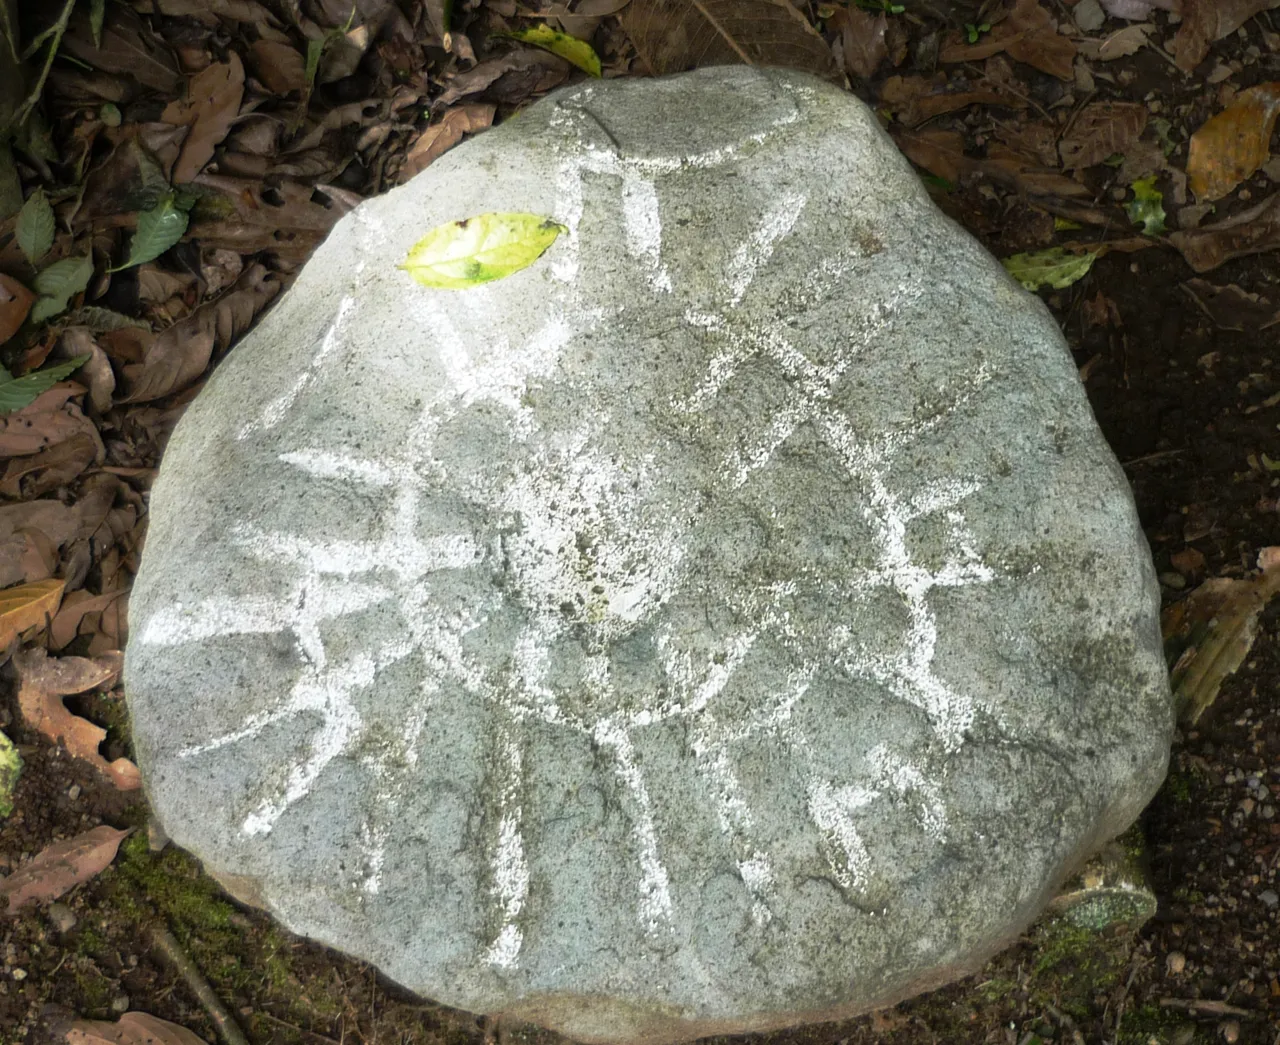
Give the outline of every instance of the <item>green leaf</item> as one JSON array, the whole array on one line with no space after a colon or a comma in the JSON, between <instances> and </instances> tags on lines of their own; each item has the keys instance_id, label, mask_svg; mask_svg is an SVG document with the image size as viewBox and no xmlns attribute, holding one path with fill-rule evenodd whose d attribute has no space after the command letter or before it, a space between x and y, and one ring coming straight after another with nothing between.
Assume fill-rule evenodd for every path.
<instances>
[{"instance_id":1,"label":"green leaf","mask_svg":"<svg viewBox=\"0 0 1280 1045\"><path fill-rule=\"evenodd\" d=\"M591 45L586 42L554 29L548 25L544 24L500 34L516 40L534 45L559 56L593 77L600 78L602 74L601 61Z\"/></svg>"},{"instance_id":2,"label":"green leaf","mask_svg":"<svg viewBox=\"0 0 1280 1045\"><path fill-rule=\"evenodd\" d=\"M438 226L426 234L411 250L400 267L427 288L462 289L504 278L529 266L543 254L566 228L553 220L535 214L514 212L492 212Z\"/></svg>"},{"instance_id":3,"label":"green leaf","mask_svg":"<svg viewBox=\"0 0 1280 1045\"><path fill-rule=\"evenodd\" d=\"M22 767L22 760L16 747L7 735L0 731L0 819L8 818L13 812L13 795Z\"/></svg>"},{"instance_id":4,"label":"green leaf","mask_svg":"<svg viewBox=\"0 0 1280 1045\"><path fill-rule=\"evenodd\" d=\"M1063 231L1078 230L1082 228L1081 224L1072 220L1055 216L1053 224L1054 231Z\"/></svg>"},{"instance_id":5,"label":"green leaf","mask_svg":"<svg viewBox=\"0 0 1280 1045\"><path fill-rule=\"evenodd\" d=\"M1134 193L1134 199L1125 203L1125 211L1133 224L1142 225L1144 234L1154 236L1167 231L1165 223L1166 213L1162 205L1162 193L1155 188L1156 176L1152 175L1132 183L1131 188Z\"/></svg>"},{"instance_id":6,"label":"green leaf","mask_svg":"<svg viewBox=\"0 0 1280 1045\"><path fill-rule=\"evenodd\" d=\"M131 240L129 254L125 262L108 270L113 273L154 260L179 241L186 230L189 219L185 209L178 206L174 194L170 193L155 207L139 214L136 230Z\"/></svg>"},{"instance_id":7,"label":"green leaf","mask_svg":"<svg viewBox=\"0 0 1280 1045\"><path fill-rule=\"evenodd\" d=\"M42 394L69 375L90 359L90 355L84 354L64 363L15 378L6 373L0 380L0 415L11 413L27 406Z\"/></svg>"},{"instance_id":8,"label":"green leaf","mask_svg":"<svg viewBox=\"0 0 1280 1045\"><path fill-rule=\"evenodd\" d=\"M1070 253L1062 247L1053 247L1037 252L1017 254L1002 261L1006 270L1028 290L1034 291L1044 286L1060 289L1070 286L1086 275L1098 256L1097 252L1088 252L1081 254Z\"/></svg>"},{"instance_id":9,"label":"green leaf","mask_svg":"<svg viewBox=\"0 0 1280 1045\"><path fill-rule=\"evenodd\" d=\"M89 20L95 48L101 48L101 37L105 14L105 0L90 0Z\"/></svg>"},{"instance_id":10,"label":"green leaf","mask_svg":"<svg viewBox=\"0 0 1280 1045\"><path fill-rule=\"evenodd\" d=\"M83 257L63 259L50 265L37 274L32 287L39 296L28 317L31 323L38 323L65 310L71 298L85 290L93 274L92 254L87 254Z\"/></svg>"},{"instance_id":11,"label":"green leaf","mask_svg":"<svg viewBox=\"0 0 1280 1045\"><path fill-rule=\"evenodd\" d=\"M15 232L18 243L29 262L34 266L48 251L52 246L55 228L54 213L43 188L35 190L24 204L18 215Z\"/></svg>"}]
</instances>

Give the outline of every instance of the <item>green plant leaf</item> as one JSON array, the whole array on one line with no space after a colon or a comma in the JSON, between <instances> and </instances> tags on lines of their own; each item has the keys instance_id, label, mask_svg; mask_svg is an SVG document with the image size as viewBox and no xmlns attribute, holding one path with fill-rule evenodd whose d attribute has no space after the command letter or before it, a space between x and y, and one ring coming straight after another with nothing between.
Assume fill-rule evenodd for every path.
<instances>
[{"instance_id":1,"label":"green plant leaf","mask_svg":"<svg viewBox=\"0 0 1280 1045\"><path fill-rule=\"evenodd\" d=\"M7 735L0 731L0 819L6 818L13 813L13 795L22 767L22 760L16 747Z\"/></svg>"},{"instance_id":2,"label":"green plant leaf","mask_svg":"<svg viewBox=\"0 0 1280 1045\"><path fill-rule=\"evenodd\" d=\"M528 213L512 212L492 212L438 226L416 243L400 267L425 287L447 289L462 289L504 278L529 266L543 254L566 228L550 218Z\"/></svg>"},{"instance_id":3,"label":"green plant leaf","mask_svg":"<svg viewBox=\"0 0 1280 1045\"><path fill-rule=\"evenodd\" d=\"M27 259L33 266L46 254L52 245L55 231L55 222L53 210L43 188L34 191L21 208L16 224L15 233L19 245Z\"/></svg>"},{"instance_id":4,"label":"green plant leaf","mask_svg":"<svg viewBox=\"0 0 1280 1045\"><path fill-rule=\"evenodd\" d=\"M43 393L68 376L90 359L90 355L85 354L63 363L16 378L0 366L0 415L8 414L26 407Z\"/></svg>"},{"instance_id":5,"label":"green plant leaf","mask_svg":"<svg viewBox=\"0 0 1280 1045\"><path fill-rule=\"evenodd\" d=\"M154 260L179 241L186 230L189 221L187 211L178 205L174 194L170 193L153 208L139 214L136 230L130 242L129 254L125 262L108 270L113 273Z\"/></svg>"},{"instance_id":6,"label":"green plant leaf","mask_svg":"<svg viewBox=\"0 0 1280 1045\"><path fill-rule=\"evenodd\" d=\"M38 273L33 283L33 288L39 296L28 317L30 322L38 323L65 310L71 298L85 290L93 274L92 254L87 254L83 257L67 258L51 264Z\"/></svg>"},{"instance_id":7,"label":"green plant leaf","mask_svg":"<svg viewBox=\"0 0 1280 1045\"><path fill-rule=\"evenodd\" d=\"M1155 188L1156 176L1152 175L1136 181L1130 186L1134 194L1134 199L1125 203L1125 211L1133 224L1142 226L1144 234L1151 236L1158 235L1168 230L1165 224L1166 213L1162 205L1162 193Z\"/></svg>"},{"instance_id":8,"label":"green plant leaf","mask_svg":"<svg viewBox=\"0 0 1280 1045\"><path fill-rule=\"evenodd\" d=\"M1045 286L1057 289L1062 289L1071 285L1087 274L1098 255L1095 251L1079 254L1068 252L1062 247L1053 247L1041 251L1018 254L1001 261L1006 270L1028 290L1033 291Z\"/></svg>"},{"instance_id":9,"label":"green plant leaf","mask_svg":"<svg viewBox=\"0 0 1280 1045\"><path fill-rule=\"evenodd\" d=\"M95 48L101 48L101 37L105 16L106 0L90 0L89 20Z\"/></svg>"},{"instance_id":10,"label":"green plant leaf","mask_svg":"<svg viewBox=\"0 0 1280 1045\"><path fill-rule=\"evenodd\" d=\"M501 35L536 46L559 56L593 77L600 78L602 74L601 60L589 43L555 30L551 26L545 24L516 30Z\"/></svg>"}]
</instances>

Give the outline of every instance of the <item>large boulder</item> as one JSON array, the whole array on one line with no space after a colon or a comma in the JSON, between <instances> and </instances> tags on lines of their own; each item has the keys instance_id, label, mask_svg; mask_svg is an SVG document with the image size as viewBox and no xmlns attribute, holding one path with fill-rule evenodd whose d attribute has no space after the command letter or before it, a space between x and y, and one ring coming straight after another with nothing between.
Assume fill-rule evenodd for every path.
<instances>
[{"instance_id":1,"label":"large boulder","mask_svg":"<svg viewBox=\"0 0 1280 1045\"><path fill-rule=\"evenodd\" d=\"M133 596L126 680L138 760L163 827L234 889L294 930L367 960L407 987L452 1006L534 1020L590 1042L658 1042L835 1017L890 1003L965 973L1024 928L1089 852L1130 823L1163 779L1172 724L1151 563L1124 477L1094 423L1064 341L1047 310L933 204L869 111L851 95L796 73L719 67L664 80L597 82L560 91L343 219L281 302L219 368L176 429L154 492L148 544ZM535 214L565 226L545 254L507 278L462 290L427 289L399 266L429 229L495 212Z\"/></svg>"}]
</instances>

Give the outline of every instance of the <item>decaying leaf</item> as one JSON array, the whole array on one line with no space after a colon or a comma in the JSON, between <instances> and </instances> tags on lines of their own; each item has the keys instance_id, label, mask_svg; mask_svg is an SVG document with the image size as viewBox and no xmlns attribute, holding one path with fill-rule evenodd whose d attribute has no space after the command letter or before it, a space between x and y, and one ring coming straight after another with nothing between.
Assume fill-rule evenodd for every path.
<instances>
[{"instance_id":1,"label":"decaying leaf","mask_svg":"<svg viewBox=\"0 0 1280 1045\"><path fill-rule=\"evenodd\" d=\"M1113 61L1136 53L1148 44L1148 38L1155 27L1149 24L1141 23L1120 29L1099 41L1091 53L1081 44L1081 51L1087 57L1092 57L1102 61Z\"/></svg>"},{"instance_id":2,"label":"decaying leaf","mask_svg":"<svg viewBox=\"0 0 1280 1045\"><path fill-rule=\"evenodd\" d=\"M303 55L288 40L260 39L250 47L250 59L258 79L273 93L283 95L306 88L305 68Z\"/></svg>"},{"instance_id":3,"label":"decaying leaf","mask_svg":"<svg viewBox=\"0 0 1280 1045\"><path fill-rule=\"evenodd\" d=\"M632 0L618 17L643 60L655 76L676 73L699 67L739 63L795 68L839 83L841 77L828 45L802 14L785 0Z\"/></svg>"},{"instance_id":4,"label":"decaying leaf","mask_svg":"<svg viewBox=\"0 0 1280 1045\"><path fill-rule=\"evenodd\" d=\"M1083 169L1097 164L1115 154L1122 154L1129 150L1145 129L1149 111L1141 103L1101 102L1089 105L1082 109L1059 143L1059 150L1064 168L1072 170Z\"/></svg>"},{"instance_id":5,"label":"decaying leaf","mask_svg":"<svg viewBox=\"0 0 1280 1045\"><path fill-rule=\"evenodd\" d=\"M118 677L121 661L119 654L91 658L75 657L49 658L43 648L32 648L14 656L13 664L18 676L18 704L25 722L55 743L62 743L70 755L91 763L109 782L122 791L134 790L142 786L139 771L131 761L122 757L108 763L99 752L99 746L106 737L106 730L68 710L63 702L64 697L82 693L108 685Z\"/></svg>"},{"instance_id":6,"label":"decaying leaf","mask_svg":"<svg viewBox=\"0 0 1280 1045\"><path fill-rule=\"evenodd\" d=\"M95 430L79 433L37 454L8 461L0 475L0 496L16 499L37 497L67 485L93 464L101 464L104 458L104 450L101 437Z\"/></svg>"},{"instance_id":7,"label":"decaying leaf","mask_svg":"<svg viewBox=\"0 0 1280 1045\"><path fill-rule=\"evenodd\" d=\"M446 108L463 98L482 93L496 102L506 100L513 94L520 98L538 94L557 86L567 78L570 67L563 59L549 53L530 48L522 48L481 62L474 67L450 78L445 91L432 102L432 109Z\"/></svg>"},{"instance_id":8,"label":"decaying leaf","mask_svg":"<svg viewBox=\"0 0 1280 1045\"><path fill-rule=\"evenodd\" d=\"M424 286L437 289L464 289L507 277L531 265L553 244L565 227L547 217L521 212L491 212L437 226L416 243L400 267Z\"/></svg>"},{"instance_id":9,"label":"decaying leaf","mask_svg":"<svg viewBox=\"0 0 1280 1045\"><path fill-rule=\"evenodd\" d=\"M145 1013L127 1012L116 1022L89 1020L77 1020L67 1026L63 1032L66 1045L207 1045L204 1039L184 1027Z\"/></svg>"},{"instance_id":10,"label":"decaying leaf","mask_svg":"<svg viewBox=\"0 0 1280 1045\"><path fill-rule=\"evenodd\" d=\"M890 76L881 87L880 103L889 108L904 125L913 127L937 116L976 104L1021 107L1027 103L992 85L971 87L965 82L952 82L944 74L940 73L931 78L916 76Z\"/></svg>"},{"instance_id":11,"label":"decaying leaf","mask_svg":"<svg viewBox=\"0 0 1280 1045\"><path fill-rule=\"evenodd\" d=\"M1214 578L1203 583L1182 600L1167 608L1161 615L1166 657L1171 665L1171 682L1181 721L1193 725L1216 698L1224 680L1238 669L1255 641L1260 613L1280 589L1280 547L1263 548L1258 557L1259 575L1246 579Z\"/></svg>"},{"instance_id":12,"label":"decaying leaf","mask_svg":"<svg viewBox=\"0 0 1280 1045\"><path fill-rule=\"evenodd\" d=\"M13 813L13 796L22 768L22 759L16 747L7 735L0 731L0 819L4 819Z\"/></svg>"},{"instance_id":13,"label":"decaying leaf","mask_svg":"<svg viewBox=\"0 0 1280 1045\"><path fill-rule=\"evenodd\" d=\"M96 433L96 429L71 399L84 391L76 383L66 382L58 385L41 395L27 407L10 414L0 415L0 458L37 454L48 447L83 433Z\"/></svg>"},{"instance_id":14,"label":"decaying leaf","mask_svg":"<svg viewBox=\"0 0 1280 1045\"><path fill-rule=\"evenodd\" d=\"M953 184L958 183L962 174L974 166L974 161L965 155L963 135L957 131L939 128L930 128L917 131L900 131L894 135L894 141L910 160L930 173Z\"/></svg>"},{"instance_id":15,"label":"decaying leaf","mask_svg":"<svg viewBox=\"0 0 1280 1045\"><path fill-rule=\"evenodd\" d=\"M246 270L227 293L203 305L189 316L156 335L147 348L143 362L124 367L128 393L124 401L139 402L160 398L187 387L205 371L216 347L225 349L248 328L254 318L276 295L281 287L280 281L262 265L255 263Z\"/></svg>"},{"instance_id":16,"label":"decaying leaf","mask_svg":"<svg viewBox=\"0 0 1280 1045\"><path fill-rule=\"evenodd\" d=\"M172 94L177 88L180 78L176 62L171 53L159 44L159 36L148 28L129 6L112 3L100 39L95 41L87 13L82 10L72 18L69 30L62 40L61 49L74 58L104 72L132 77L143 85L166 95Z\"/></svg>"},{"instance_id":17,"label":"decaying leaf","mask_svg":"<svg viewBox=\"0 0 1280 1045\"><path fill-rule=\"evenodd\" d=\"M1177 11L1182 0L1100 0L1101 5L1105 12L1113 17L1133 21L1141 21L1150 17L1153 9L1157 8L1170 11Z\"/></svg>"},{"instance_id":18,"label":"decaying leaf","mask_svg":"<svg viewBox=\"0 0 1280 1045\"><path fill-rule=\"evenodd\" d=\"M89 880L111 864L122 840L128 835L129 830L119 830L103 825L47 847L7 877L0 880L0 899L7 900L7 914L14 914L28 905L49 902L63 895L75 886Z\"/></svg>"},{"instance_id":19,"label":"decaying leaf","mask_svg":"<svg viewBox=\"0 0 1280 1045\"><path fill-rule=\"evenodd\" d=\"M1280 6L1280 0L1182 0L1182 21L1171 47L1177 66L1187 72L1192 72L1206 56L1211 44L1224 38L1260 12Z\"/></svg>"},{"instance_id":20,"label":"decaying leaf","mask_svg":"<svg viewBox=\"0 0 1280 1045\"><path fill-rule=\"evenodd\" d=\"M872 78L881 63L889 54L886 38L888 19L884 11L874 14L852 6L837 9L838 18L831 22L835 27L838 21L840 47L845 71L865 80Z\"/></svg>"},{"instance_id":21,"label":"decaying leaf","mask_svg":"<svg viewBox=\"0 0 1280 1045\"><path fill-rule=\"evenodd\" d=\"M180 185L192 182L212 157L215 148L225 137L239 111L244 85L244 71L242 63L235 51L230 51L228 63L213 63L190 79L186 100L170 102L161 116L164 121L173 125L190 127L172 174L173 183Z\"/></svg>"},{"instance_id":22,"label":"decaying leaf","mask_svg":"<svg viewBox=\"0 0 1280 1045\"><path fill-rule=\"evenodd\" d=\"M50 579L20 585L0 591L0 649L6 649L17 639L29 632L45 627L57 612L65 587L65 580Z\"/></svg>"},{"instance_id":23,"label":"decaying leaf","mask_svg":"<svg viewBox=\"0 0 1280 1045\"><path fill-rule=\"evenodd\" d=\"M1216 286L1201 278L1194 278L1181 284L1181 288L1215 325L1219 329L1255 333L1280 321L1280 310L1269 300L1256 293L1249 293L1236 284Z\"/></svg>"},{"instance_id":24,"label":"decaying leaf","mask_svg":"<svg viewBox=\"0 0 1280 1045\"><path fill-rule=\"evenodd\" d=\"M259 180L202 174L194 181L198 187L211 191L204 205L204 215L197 215L188 230L191 237L210 249L228 249L242 254L269 251L284 259L301 262L306 260L335 223L359 201L354 195L332 186L300 184L294 181L283 181L270 190ZM560 61L548 55L549 60Z\"/></svg>"},{"instance_id":25,"label":"decaying leaf","mask_svg":"<svg viewBox=\"0 0 1280 1045\"><path fill-rule=\"evenodd\" d=\"M1270 156L1270 142L1277 116L1280 112L1280 82L1269 82L1241 91L1224 110L1210 119L1191 136L1187 164L1190 187L1200 202L1222 198L1262 166Z\"/></svg>"},{"instance_id":26,"label":"decaying leaf","mask_svg":"<svg viewBox=\"0 0 1280 1045\"><path fill-rule=\"evenodd\" d=\"M444 111L439 122L426 128L409 148L399 175L401 181L407 180L421 171L462 140L464 136L490 127L497 109L495 105L484 103L466 103Z\"/></svg>"},{"instance_id":27,"label":"decaying leaf","mask_svg":"<svg viewBox=\"0 0 1280 1045\"><path fill-rule=\"evenodd\" d=\"M1170 235L1169 240L1181 253L1192 269L1198 273L1207 272L1234 258L1274 250L1280 247L1280 193L1276 193L1247 210L1213 225L1179 231Z\"/></svg>"},{"instance_id":28,"label":"decaying leaf","mask_svg":"<svg viewBox=\"0 0 1280 1045\"><path fill-rule=\"evenodd\" d=\"M1155 187L1156 177L1152 176L1132 182L1131 188L1135 198L1125 204L1125 211L1133 224L1142 226L1144 234L1150 236L1158 235L1166 231L1165 221L1166 213L1163 207L1163 194Z\"/></svg>"},{"instance_id":29,"label":"decaying leaf","mask_svg":"<svg viewBox=\"0 0 1280 1045\"><path fill-rule=\"evenodd\" d=\"M30 313L35 296L26 286L16 279L0 272L0 345L15 334Z\"/></svg>"},{"instance_id":30,"label":"decaying leaf","mask_svg":"<svg viewBox=\"0 0 1280 1045\"><path fill-rule=\"evenodd\" d=\"M1085 276L1098 256L1097 252L1072 253L1060 246L1036 252L1017 254L1002 261L1006 270L1028 290L1034 291L1046 286L1055 289L1062 289L1071 285Z\"/></svg>"},{"instance_id":31,"label":"decaying leaf","mask_svg":"<svg viewBox=\"0 0 1280 1045\"><path fill-rule=\"evenodd\" d=\"M1018 0L1010 14L972 44L968 43L966 37L958 33L952 35L943 46L939 58L943 63L956 63L980 60L1001 52L1065 81L1074 80L1075 44L1068 38L1058 33L1056 19L1036 0Z\"/></svg>"},{"instance_id":32,"label":"decaying leaf","mask_svg":"<svg viewBox=\"0 0 1280 1045\"><path fill-rule=\"evenodd\" d=\"M505 34L511 38L543 49L559 56L593 77L600 78L602 73L600 58L590 44L544 24L515 30Z\"/></svg>"}]
</instances>

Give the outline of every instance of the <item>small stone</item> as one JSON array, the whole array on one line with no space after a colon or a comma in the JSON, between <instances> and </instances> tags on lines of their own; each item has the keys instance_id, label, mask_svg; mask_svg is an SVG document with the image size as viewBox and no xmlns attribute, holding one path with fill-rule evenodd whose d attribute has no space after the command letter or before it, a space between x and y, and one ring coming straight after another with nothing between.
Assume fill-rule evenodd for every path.
<instances>
[{"instance_id":1,"label":"small stone","mask_svg":"<svg viewBox=\"0 0 1280 1045\"><path fill-rule=\"evenodd\" d=\"M114 996L110 1004L111 1011L117 1014L123 1014L129 1010L131 1001L129 995L125 993L121 993Z\"/></svg>"},{"instance_id":2,"label":"small stone","mask_svg":"<svg viewBox=\"0 0 1280 1045\"><path fill-rule=\"evenodd\" d=\"M1240 1034L1240 1025L1238 1021L1234 1020L1223 1021L1219 1028L1220 1033L1225 1042L1229 1045L1238 1041Z\"/></svg>"},{"instance_id":3,"label":"small stone","mask_svg":"<svg viewBox=\"0 0 1280 1045\"><path fill-rule=\"evenodd\" d=\"M163 826L155 816L150 816L147 823L148 848L153 852L161 851L168 846L170 839Z\"/></svg>"},{"instance_id":4,"label":"small stone","mask_svg":"<svg viewBox=\"0 0 1280 1045\"><path fill-rule=\"evenodd\" d=\"M11 975L14 980L20 982L25 980L28 974L25 970L19 967L11 970Z\"/></svg>"},{"instance_id":5,"label":"small stone","mask_svg":"<svg viewBox=\"0 0 1280 1045\"><path fill-rule=\"evenodd\" d=\"M1186 964L1186 957L1181 951L1171 951L1166 958L1166 966L1167 970L1170 975L1179 975L1184 971Z\"/></svg>"},{"instance_id":6,"label":"small stone","mask_svg":"<svg viewBox=\"0 0 1280 1045\"><path fill-rule=\"evenodd\" d=\"M1191 1045L1196 1036L1196 1029L1194 1024L1186 1024L1177 1028L1170 1037L1169 1041L1169 1045Z\"/></svg>"},{"instance_id":7,"label":"small stone","mask_svg":"<svg viewBox=\"0 0 1280 1045\"><path fill-rule=\"evenodd\" d=\"M65 904L55 902L49 905L46 913L51 923L60 934L68 932L77 924L77 918L73 911Z\"/></svg>"},{"instance_id":8,"label":"small stone","mask_svg":"<svg viewBox=\"0 0 1280 1045\"><path fill-rule=\"evenodd\" d=\"M1259 815L1264 819L1270 820L1276 816L1276 808L1269 804L1263 806L1259 812Z\"/></svg>"},{"instance_id":9,"label":"small stone","mask_svg":"<svg viewBox=\"0 0 1280 1045\"><path fill-rule=\"evenodd\" d=\"M1256 805L1254 799L1250 798L1246 798L1240 801L1239 808L1246 816L1251 815Z\"/></svg>"},{"instance_id":10,"label":"small stone","mask_svg":"<svg viewBox=\"0 0 1280 1045\"><path fill-rule=\"evenodd\" d=\"M1078 28L1084 32L1092 32L1100 29L1106 20L1106 16L1098 0L1081 0L1072 11L1073 18Z\"/></svg>"},{"instance_id":11,"label":"small stone","mask_svg":"<svg viewBox=\"0 0 1280 1045\"><path fill-rule=\"evenodd\" d=\"M1183 590L1186 586L1186 579L1179 573L1171 571L1161 572L1159 576L1160 583L1170 588L1177 590Z\"/></svg>"},{"instance_id":12,"label":"small stone","mask_svg":"<svg viewBox=\"0 0 1280 1045\"><path fill-rule=\"evenodd\" d=\"M1258 894L1258 899L1270 908L1275 908L1280 901L1280 897L1275 890L1267 889Z\"/></svg>"},{"instance_id":13,"label":"small stone","mask_svg":"<svg viewBox=\"0 0 1280 1045\"><path fill-rule=\"evenodd\" d=\"M74 784L67 790L67 795L70 800L75 801L80 795L82 790L79 784Z\"/></svg>"}]
</instances>

